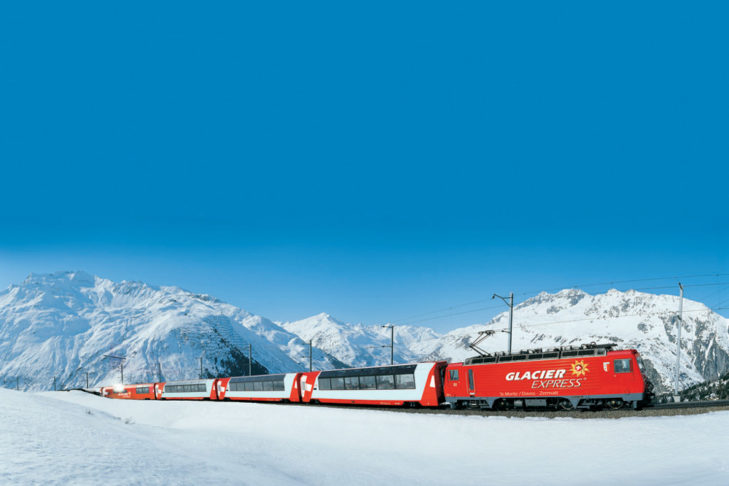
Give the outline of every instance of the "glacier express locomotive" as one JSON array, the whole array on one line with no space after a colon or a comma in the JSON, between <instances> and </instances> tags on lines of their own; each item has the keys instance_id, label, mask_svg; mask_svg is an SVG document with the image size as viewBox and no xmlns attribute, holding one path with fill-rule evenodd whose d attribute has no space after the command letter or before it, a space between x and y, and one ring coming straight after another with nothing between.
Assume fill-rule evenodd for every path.
<instances>
[{"instance_id":1,"label":"glacier express locomotive","mask_svg":"<svg viewBox=\"0 0 729 486\"><path fill-rule=\"evenodd\" d=\"M501 353L470 358L461 363L438 361L409 364L319 371L153 383L101 388L101 395L109 398L130 399L246 401L358 405L407 406L496 409L533 408L569 409L639 407L650 401L652 387L643 374L643 365L636 349L613 350L614 345L591 345L546 350L536 349L509 354Z\"/></svg>"}]
</instances>

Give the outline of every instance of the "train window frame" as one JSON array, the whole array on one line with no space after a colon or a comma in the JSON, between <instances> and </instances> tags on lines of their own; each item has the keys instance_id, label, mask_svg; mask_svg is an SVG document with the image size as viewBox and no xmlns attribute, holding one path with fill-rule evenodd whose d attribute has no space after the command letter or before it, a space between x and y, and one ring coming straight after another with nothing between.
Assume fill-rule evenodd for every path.
<instances>
[{"instance_id":1,"label":"train window frame","mask_svg":"<svg viewBox=\"0 0 729 486\"><path fill-rule=\"evenodd\" d=\"M350 376L348 377L344 377L344 389L347 390L359 390L360 386L359 385L359 377L357 376Z\"/></svg>"},{"instance_id":2,"label":"train window frame","mask_svg":"<svg viewBox=\"0 0 729 486\"><path fill-rule=\"evenodd\" d=\"M390 390L395 389L395 384L394 375L387 374L389 375L377 375L376 380L376 385L378 390ZM389 380L388 384L384 382Z\"/></svg>"},{"instance_id":3,"label":"train window frame","mask_svg":"<svg viewBox=\"0 0 729 486\"><path fill-rule=\"evenodd\" d=\"M614 371L617 375L618 374L632 373L632 363L630 358L624 358L622 359L616 359L613 361ZM627 369L625 366L627 363Z\"/></svg>"},{"instance_id":4,"label":"train window frame","mask_svg":"<svg viewBox=\"0 0 729 486\"><path fill-rule=\"evenodd\" d=\"M453 370L449 370L449 377L450 381L458 381L459 379L459 373L457 369L451 369Z\"/></svg>"},{"instance_id":5,"label":"train window frame","mask_svg":"<svg viewBox=\"0 0 729 486\"><path fill-rule=\"evenodd\" d=\"M333 377L330 379L331 383L331 389L334 390L344 390L344 378L342 377Z\"/></svg>"},{"instance_id":6,"label":"train window frame","mask_svg":"<svg viewBox=\"0 0 729 486\"><path fill-rule=\"evenodd\" d=\"M395 374L395 389L415 389L416 387L415 379L414 374Z\"/></svg>"},{"instance_id":7,"label":"train window frame","mask_svg":"<svg viewBox=\"0 0 729 486\"><path fill-rule=\"evenodd\" d=\"M363 376L360 376L360 389L365 390L371 390L377 388L376 377L375 375L367 375Z\"/></svg>"}]
</instances>

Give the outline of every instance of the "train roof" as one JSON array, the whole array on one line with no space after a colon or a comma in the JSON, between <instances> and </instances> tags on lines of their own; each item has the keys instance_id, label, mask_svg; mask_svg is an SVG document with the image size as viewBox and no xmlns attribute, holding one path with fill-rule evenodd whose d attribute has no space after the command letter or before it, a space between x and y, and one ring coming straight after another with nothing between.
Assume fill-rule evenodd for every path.
<instances>
[{"instance_id":1,"label":"train roof","mask_svg":"<svg viewBox=\"0 0 729 486\"><path fill-rule=\"evenodd\" d=\"M609 343L599 344L591 343L578 346L569 346L546 349L539 349L523 350L517 353L502 353L486 354L479 356L468 358L464 361L464 365L482 364L523 361L585 357L604 356L617 345L613 343Z\"/></svg>"}]
</instances>

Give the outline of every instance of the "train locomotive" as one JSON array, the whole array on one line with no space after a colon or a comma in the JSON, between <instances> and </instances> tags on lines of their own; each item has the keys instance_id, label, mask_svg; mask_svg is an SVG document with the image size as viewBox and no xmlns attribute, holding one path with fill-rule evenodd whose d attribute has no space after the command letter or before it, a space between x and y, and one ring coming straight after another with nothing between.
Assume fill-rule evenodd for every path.
<instances>
[{"instance_id":1,"label":"train locomotive","mask_svg":"<svg viewBox=\"0 0 729 486\"><path fill-rule=\"evenodd\" d=\"M636 349L614 350L613 344L574 346L546 350L535 349L514 353L483 354L458 363L435 361L407 364L318 371L152 383L101 388L100 395L110 398L148 400L210 400L384 406L472 408L504 410L511 409L544 408L557 410L639 408L652 400L652 386L643 373L643 364Z\"/></svg>"}]
</instances>

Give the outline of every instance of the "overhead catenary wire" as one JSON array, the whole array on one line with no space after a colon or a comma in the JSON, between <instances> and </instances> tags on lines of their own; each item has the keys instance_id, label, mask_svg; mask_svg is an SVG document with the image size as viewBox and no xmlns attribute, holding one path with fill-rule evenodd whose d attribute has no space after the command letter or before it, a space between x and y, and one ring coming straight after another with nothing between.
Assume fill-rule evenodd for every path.
<instances>
[{"instance_id":1,"label":"overhead catenary wire","mask_svg":"<svg viewBox=\"0 0 729 486\"><path fill-rule=\"evenodd\" d=\"M501 306L490 306L439 315L421 319L411 318L408 320L405 318L393 322L399 322L402 324L414 324L474 313L492 309L501 308ZM700 287L718 287L729 286L729 282L701 282L686 284L683 286L687 288ZM462 304L451 306L447 308L420 314L427 317L431 314L486 301L490 299L484 299ZM675 285L669 286L661 286L643 287L631 289L636 291L659 290L667 290L674 289ZM725 276L729 275L725 273L715 273L713 274L700 274L685 276L682 278L701 277L710 277ZM658 277L660 278L640 279L627 280L608 282L611 283L624 282L647 281L663 280L672 277ZM711 310L722 310L725 308L721 308L706 306ZM526 293L521 293L518 295L523 295Z\"/></svg>"}]
</instances>

